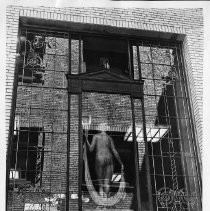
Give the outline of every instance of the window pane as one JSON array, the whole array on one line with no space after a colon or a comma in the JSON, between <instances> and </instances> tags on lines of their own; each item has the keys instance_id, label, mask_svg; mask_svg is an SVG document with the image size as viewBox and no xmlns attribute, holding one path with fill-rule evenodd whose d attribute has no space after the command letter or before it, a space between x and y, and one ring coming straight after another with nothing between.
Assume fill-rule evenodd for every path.
<instances>
[{"instance_id":1,"label":"window pane","mask_svg":"<svg viewBox=\"0 0 210 211\"><path fill-rule=\"evenodd\" d=\"M141 68L139 71L137 64L137 52L136 47L133 47L134 69L134 79L139 79L136 73L141 72L144 82L144 103L146 123L146 129L149 157L150 172L151 178L153 198L153 206L154 210L165 210L175 210L178 202L185 209L189 208L193 210L200 209L199 194L199 181L196 175L198 174L197 163L194 152L194 141L192 130L192 122L189 111L189 100L186 91L186 81L184 77L183 69L179 60L181 51L178 47L174 48L166 47L159 45L149 45L142 42L139 48L139 53ZM139 159L141 160L143 151L140 146ZM177 200L175 198L176 194L181 197ZM139 111L135 111L135 116L137 116Z\"/></svg>"},{"instance_id":2,"label":"window pane","mask_svg":"<svg viewBox=\"0 0 210 211\"><path fill-rule=\"evenodd\" d=\"M68 55L69 51L68 42L68 34L55 32L48 33L44 31L40 32L24 29L22 29L20 40L20 57L18 66L19 74L15 115L14 137L13 142L11 159L9 199L9 207L13 210L39 210L43 209L50 210L65 210L66 176L66 165L67 160L66 156L67 136L67 102L68 96L67 89L67 80L65 75L69 69L68 64Z\"/></svg>"},{"instance_id":3,"label":"window pane","mask_svg":"<svg viewBox=\"0 0 210 211\"><path fill-rule=\"evenodd\" d=\"M83 209L94 209L99 206L106 207L114 207L133 210L135 205L135 179L135 169L132 134L128 132L132 122L132 116L130 99L126 96L94 93L83 93L82 98L82 103L83 111L82 109L83 132L83 144L87 147L84 153L85 157L83 167L83 180L82 184L83 204ZM91 146L94 146L94 150L86 144L86 137ZM124 175L121 171L121 162L124 164Z\"/></svg>"},{"instance_id":4,"label":"window pane","mask_svg":"<svg viewBox=\"0 0 210 211\"><path fill-rule=\"evenodd\" d=\"M108 70L121 75L129 76L128 65L127 45L126 40L117 39L111 38L107 38L88 36L84 36L83 39L83 53L82 57L84 61L82 61L86 68L86 72L93 72L105 70Z\"/></svg>"}]
</instances>

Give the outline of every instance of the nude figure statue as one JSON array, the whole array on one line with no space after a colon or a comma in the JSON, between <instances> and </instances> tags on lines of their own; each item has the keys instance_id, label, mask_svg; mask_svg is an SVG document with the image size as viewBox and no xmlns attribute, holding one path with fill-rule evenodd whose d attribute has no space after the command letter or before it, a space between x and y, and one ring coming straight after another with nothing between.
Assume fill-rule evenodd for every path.
<instances>
[{"instance_id":1,"label":"nude figure statue","mask_svg":"<svg viewBox=\"0 0 210 211\"><path fill-rule=\"evenodd\" d=\"M93 138L91 144L89 142L86 138L86 140L88 147L91 152L96 148L95 167L97 178L99 182L99 194L102 196L108 197L109 192L110 188L110 184L113 173L114 168L113 159L113 154L121 165L121 169L123 172L124 168L124 167L119 155L114 145L114 143L111 137L106 133L107 125L106 123L101 123L100 126L101 132L93 136Z\"/></svg>"}]
</instances>

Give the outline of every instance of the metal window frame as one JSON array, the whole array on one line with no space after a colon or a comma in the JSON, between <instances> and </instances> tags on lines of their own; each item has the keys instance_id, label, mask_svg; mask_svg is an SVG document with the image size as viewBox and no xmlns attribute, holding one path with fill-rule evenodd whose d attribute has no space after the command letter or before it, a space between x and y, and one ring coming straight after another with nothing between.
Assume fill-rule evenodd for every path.
<instances>
[{"instance_id":1,"label":"metal window frame","mask_svg":"<svg viewBox=\"0 0 210 211\"><path fill-rule=\"evenodd\" d=\"M15 75L14 80L12 102L10 120L9 133L7 153L7 158L6 181L6 206L8 206L8 189L9 179L10 159L12 144L14 126L14 122L16 105L17 94L18 78L18 72L16 67ZM67 177L66 200L66 211L70 210L69 209L69 180L70 148L70 111L71 97L69 94L68 101L68 112L67 147ZM156 43L158 39L148 39L148 38L130 35L124 34L126 35L120 35L120 38L127 40L128 46L128 51L130 76L132 79L133 70L132 72L131 57L131 43L136 42L140 40L144 40L150 43ZM77 33L77 32L72 33L67 30L63 30L69 34L69 43L71 44L71 36L75 34L79 34L83 36L87 34L96 35L102 37L109 37L111 36L105 33L103 34L96 34L92 32L89 33L85 32L81 32ZM195 128L195 122L192 113L192 102L188 104L190 111L190 117L192 120L193 126L194 128L191 128L191 131L194 137L194 143L198 148L196 141ZM144 133L146 135L146 129L145 122L144 103L142 97L142 107L144 119L143 121ZM163 43L164 45L170 43L170 41L166 40L158 40L159 43ZM23 27L35 29L39 31L38 26L35 25L30 27L26 25ZM200 180L201 184L201 172L199 164L197 167L198 173ZM182 51L181 53L182 65L185 66L184 57ZM195 147L196 158L197 158L199 162L199 156L198 149ZM181 42L177 41L178 42L171 42L172 46L173 45L177 45L181 46ZM188 80L185 68L184 69L184 77L188 84ZM82 110L81 101L81 97L79 97L79 110ZM71 72L71 59L69 59L69 75ZM188 87L187 91L187 97L191 100L189 93L189 85L186 86ZM79 113L80 119L79 123L80 127L79 131L81 131L81 113ZM71 57L71 46L69 44L69 57ZM78 201L80 205L81 203L81 193L79 193L79 199ZM110 37L115 36L119 38L118 34L115 34ZM81 55L79 64L81 69ZM147 165L147 171L149 168L148 163ZM140 202L138 202L138 206L140 207ZM46 27L43 31L47 31ZM53 29L59 31L61 29ZM146 141L146 136L143 140ZM81 145L79 148L81 152ZM82 175L81 170L79 174ZM81 161L81 157L78 159ZM151 187L151 182L149 182L149 183ZM79 206L81 211L81 205ZM81 40L79 44L81 45ZM141 210L139 207L138 210ZM148 152L147 157L148 160ZM17 51L18 53L18 46ZM68 86L69 88L69 83ZM81 136L80 139L81 141Z\"/></svg>"}]
</instances>

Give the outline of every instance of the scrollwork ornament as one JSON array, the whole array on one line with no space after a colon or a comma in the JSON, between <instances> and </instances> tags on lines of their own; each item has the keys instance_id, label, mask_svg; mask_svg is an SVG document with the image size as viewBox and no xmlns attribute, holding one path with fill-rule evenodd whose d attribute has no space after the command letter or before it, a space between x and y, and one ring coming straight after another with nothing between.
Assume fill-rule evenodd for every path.
<instances>
[{"instance_id":1,"label":"scrollwork ornament","mask_svg":"<svg viewBox=\"0 0 210 211\"><path fill-rule=\"evenodd\" d=\"M27 61L27 65L33 67L37 67L35 66L41 67L43 62L42 61L41 57L36 53L31 53L28 58Z\"/></svg>"},{"instance_id":2,"label":"scrollwork ornament","mask_svg":"<svg viewBox=\"0 0 210 211\"><path fill-rule=\"evenodd\" d=\"M182 189L173 191L174 193L174 202L177 203L181 203L183 201L184 193Z\"/></svg>"},{"instance_id":3,"label":"scrollwork ornament","mask_svg":"<svg viewBox=\"0 0 210 211\"><path fill-rule=\"evenodd\" d=\"M188 195L184 189L176 190L172 190L169 188L162 188L158 191L157 192L157 198L159 201L162 207L169 207L169 205L171 206L172 210L173 211L182 211L184 210L183 205L185 205L193 207L194 206L196 202L196 198L195 193Z\"/></svg>"},{"instance_id":4,"label":"scrollwork ornament","mask_svg":"<svg viewBox=\"0 0 210 211\"><path fill-rule=\"evenodd\" d=\"M162 207L166 207L173 202L174 198L173 200L173 193L171 189L169 188L162 188L158 191L157 192L157 197L159 201L162 206Z\"/></svg>"}]
</instances>

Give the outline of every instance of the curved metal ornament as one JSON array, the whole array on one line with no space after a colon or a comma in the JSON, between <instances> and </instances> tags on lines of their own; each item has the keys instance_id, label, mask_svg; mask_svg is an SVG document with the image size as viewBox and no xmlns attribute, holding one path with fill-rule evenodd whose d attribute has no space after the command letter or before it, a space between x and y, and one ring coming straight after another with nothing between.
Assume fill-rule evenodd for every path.
<instances>
[{"instance_id":1,"label":"curved metal ornament","mask_svg":"<svg viewBox=\"0 0 210 211\"><path fill-rule=\"evenodd\" d=\"M172 211L183 211L184 209L183 205L191 206L192 207L195 205L196 201L195 193L188 195L184 189L177 190L173 190L169 188L165 187L167 188L161 188L161 189L157 191L157 198L162 207L172 207Z\"/></svg>"},{"instance_id":2,"label":"curved metal ornament","mask_svg":"<svg viewBox=\"0 0 210 211\"><path fill-rule=\"evenodd\" d=\"M30 54L28 59L27 60L27 65L33 67L37 67L35 66L42 67L43 62L42 61L41 57L36 53L31 53L33 54Z\"/></svg>"},{"instance_id":3,"label":"curved metal ornament","mask_svg":"<svg viewBox=\"0 0 210 211\"><path fill-rule=\"evenodd\" d=\"M157 192L157 197L159 201L162 206L162 207L166 207L172 203L173 201L173 193L171 189L169 188L162 188L158 191Z\"/></svg>"},{"instance_id":4,"label":"curved metal ornament","mask_svg":"<svg viewBox=\"0 0 210 211\"><path fill-rule=\"evenodd\" d=\"M184 209L183 205L187 206L188 207L192 207L195 205L196 201L196 193L191 194L189 195L187 191L183 189L178 189L177 173L176 169L175 156L173 145L173 143L170 139L169 142L169 154L171 162L172 178L173 189L172 189L165 187L161 188L158 192L157 190L157 198L160 203L162 206L163 207L168 207L170 204L170 207L172 207L171 211L184 211ZM174 74L172 73L171 73L172 75Z\"/></svg>"}]
</instances>

